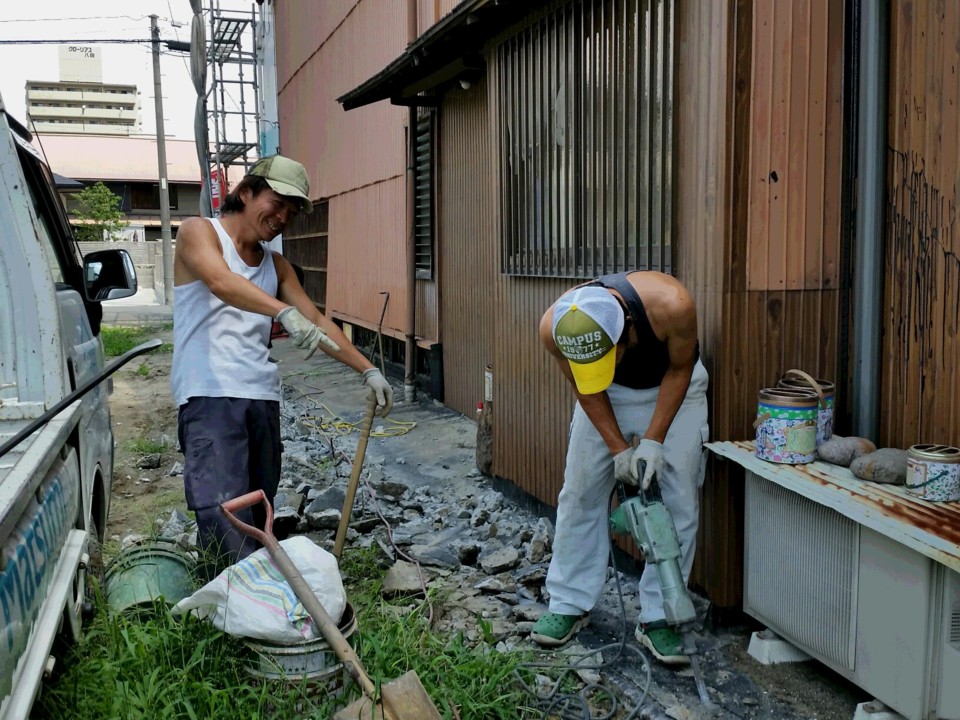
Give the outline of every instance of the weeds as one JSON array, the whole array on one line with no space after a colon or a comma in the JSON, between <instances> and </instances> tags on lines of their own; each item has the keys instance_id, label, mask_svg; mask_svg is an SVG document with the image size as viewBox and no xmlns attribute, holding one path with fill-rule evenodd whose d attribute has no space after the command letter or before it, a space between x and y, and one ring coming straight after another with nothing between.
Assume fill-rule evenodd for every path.
<instances>
[{"instance_id":1,"label":"weeds","mask_svg":"<svg viewBox=\"0 0 960 720\"><path fill-rule=\"evenodd\" d=\"M131 441L129 448L131 452L144 455L162 453L168 449L168 445L164 442L155 440L142 436Z\"/></svg>"},{"instance_id":2,"label":"weeds","mask_svg":"<svg viewBox=\"0 0 960 720\"><path fill-rule=\"evenodd\" d=\"M140 363L135 372L138 375L142 377L147 377L150 372L150 367L148 363L144 361Z\"/></svg>"},{"instance_id":3,"label":"weeds","mask_svg":"<svg viewBox=\"0 0 960 720\"><path fill-rule=\"evenodd\" d=\"M344 677L344 693L338 698L326 692L312 693L302 681L255 683L245 668L246 646L202 620L172 615L167 607L159 605L151 615L134 618L108 613L101 598L96 616L79 645L72 649L64 664L65 670L45 687L38 699L34 720L167 719L242 720L267 717L273 720L317 720L330 717L359 696L359 689ZM352 549L343 556L342 575L358 619L358 629L352 639L370 676L386 682L414 669L444 718L471 720L525 719L539 716L524 706L525 697L513 679L514 670L529 658L521 654L500 654L488 644L469 646L461 633L447 639L431 632L422 609L400 615L397 606L380 597L384 569L378 561L377 550Z\"/></svg>"},{"instance_id":4,"label":"weeds","mask_svg":"<svg viewBox=\"0 0 960 720\"><path fill-rule=\"evenodd\" d=\"M101 328L100 336L103 343L105 355L110 358L122 355L138 345L150 339L160 331L168 330L171 324L160 326L132 327L115 327L105 326ZM173 344L165 343L152 352L157 353L170 353L173 349Z\"/></svg>"}]
</instances>

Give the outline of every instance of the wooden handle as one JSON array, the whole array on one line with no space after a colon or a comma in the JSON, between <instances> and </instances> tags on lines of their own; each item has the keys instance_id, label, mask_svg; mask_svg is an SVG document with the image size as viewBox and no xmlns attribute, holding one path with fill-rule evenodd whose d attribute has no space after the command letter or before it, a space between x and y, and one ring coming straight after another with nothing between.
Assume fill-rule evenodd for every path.
<instances>
[{"instance_id":1,"label":"wooden handle","mask_svg":"<svg viewBox=\"0 0 960 720\"><path fill-rule=\"evenodd\" d=\"M754 429L758 428L761 424L772 417L770 413L764 413L757 417L753 424Z\"/></svg>"},{"instance_id":2,"label":"wooden handle","mask_svg":"<svg viewBox=\"0 0 960 720\"><path fill-rule=\"evenodd\" d=\"M812 376L801 370L797 369L791 369L785 372L785 376L795 375L806 381L818 395L820 407L826 409L826 398L822 388Z\"/></svg>"},{"instance_id":3,"label":"wooden handle","mask_svg":"<svg viewBox=\"0 0 960 720\"><path fill-rule=\"evenodd\" d=\"M333 554L339 560L342 554L346 535L358 485L359 479L377 405L377 400L375 392L371 390L368 394L366 409L350 479L347 488L343 507L336 537Z\"/></svg>"}]
</instances>

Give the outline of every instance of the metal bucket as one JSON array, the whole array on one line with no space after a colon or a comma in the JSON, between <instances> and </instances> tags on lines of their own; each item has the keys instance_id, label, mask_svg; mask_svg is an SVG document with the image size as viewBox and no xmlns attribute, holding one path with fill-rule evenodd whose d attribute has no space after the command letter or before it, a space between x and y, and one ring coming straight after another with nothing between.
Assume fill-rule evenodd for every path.
<instances>
[{"instance_id":1,"label":"metal bucket","mask_svg":"<svg viewBox=\"0 0 960 720\"><path fill-rule=\"evenodd\" d=\"M279 644L257 639L245 639L243 643L249 652L244 666L248 674L261 681L276 681L301 685L305 684L311 694L339 695L343 688L345 671L341 662L325 639L321 637L292 644ZM348 600L338 625L340 631L349 644L357 628L357 621L353 607Z\"/></svg>"},{"instance_id":2,"label":"metal bucket","mask_svg":"<svg viewBox=\"0 0 960 720\"><path fill-rule=\"evenodd\" d=\"M174 540L158 539L131 546L120 552L105 571L105 585L108 607L115 612L151 610L155 602L161 600L172 606L194 592L195 585L194 578L195 560L179 548Z\"/></svg>"},{"instance_id":3,"label":"metal bucket","mask_svg":"<svg viewBox=\"0 0 960 720\"><path fill-rule=\"evenodd\" d=\"M785 388L769 388L760 390L758 397L757 418L754 424L756 431L756 457L770 462L786 464L805 464L815 460L816 450L817 422L819 398L812 390Z\"/></svg>"},{"instance_id":4,"label":"metal bucket","mask_svg":"<svg viewBox=\"0 0 960 720\"><path fill-rule=\"evenodd\" d=\"M829 380L815 379L809 375L799 370L788 370L778 383L778 387L784 388L813 390L818 396L822 396L817 418L817 428L816 443L818 447L831 438L832 434L836 390L835 383Z\"/></svg>"},{"instance_id":5,"label":"metal bucket","mask_svg":"<svg viewBox=\"0 0 960 720\"><path fill-rule=\"evenodd\" d=\"M921 444L912 446L908 451L908 465L905 485L907 491L923 499L938 502L951 502L960 501L960 449L950 446Z\"/></svg>"}]
</instances>

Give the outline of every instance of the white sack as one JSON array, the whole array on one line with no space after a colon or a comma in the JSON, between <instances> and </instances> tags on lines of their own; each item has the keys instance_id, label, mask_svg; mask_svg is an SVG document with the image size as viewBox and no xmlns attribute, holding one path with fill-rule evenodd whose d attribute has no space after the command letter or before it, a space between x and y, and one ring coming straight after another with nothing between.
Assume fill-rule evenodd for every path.
<instances>
[{"instance_id":1,"label":"white sack","mask_svg":"<svg viewBox=\"0 0 960 720\"><path fill-rule=\"evenodd\" d=\"M199 617L208 619L217 627L231 635L287 644L320 637L320 632L265 548L261 548L246 558L229 567L192 595L180 601L173 609L174 614L194 611ZM280 542L293 564L300 572L334 622L339 622L346 605L346 595L335 557L304 536L295 536Z\"/></svg>"}]
</instances>

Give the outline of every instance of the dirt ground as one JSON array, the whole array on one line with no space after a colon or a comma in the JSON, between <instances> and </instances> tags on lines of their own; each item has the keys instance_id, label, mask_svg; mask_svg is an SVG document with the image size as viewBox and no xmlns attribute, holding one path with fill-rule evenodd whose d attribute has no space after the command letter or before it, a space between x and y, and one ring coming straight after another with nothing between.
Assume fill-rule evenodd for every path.
<instances>
[{"instance_id":1,"label":"dirt ground","mask_svg":"<svg viewBox=\"0 0 960 720\"><path fill-rule=\"evenodd\" d=\"M115 554L123 538L132 534L148 535L153 532L156 519L176 508L186 509L181 476L169 476L171 468L183 459L176 449L176 413L170 389L171 352L157 352L133 360L113 376L113 391L110 401L115 441L114 474L111 505L105 536L104 550L105 560ZM144 458L158 452L161 457L157 468L139 468ZM172 343L172 330L160 330L150 336Z\"/></svg>"},{"instance_id":2,"label":"dirt ground","mask_svg":"<svg viewBox=\"0 0 960 720\"><path fill-rule=\"evenodd\" d=\"M170 476L171 468L183 459L176 449L176 411L171 398L170 375L172 352L158 352L135 360L114 375L111 406L116 444L112 503L107 525L104 559L108 561L118 550L123 539L132 534L148 535L156 531L155 521L176 508L186 511L181 475ZM746 698L743 717L831 720L846 720L852 717L857 702L869 699L858 689L816 662L764 667L745 653L749 634L728 629L714 638L728 649L721 673L732 677L725 691ZM139 467L144 456L160 453L159 467L146 469ZM424 479L432 476L428 461L421 464L411 462ZM161 330L152 335L167 343L172 342L172 330ZM285 356L285 347L275 347L273 353ZM281 366L289 368L294 364L283 356ZM416 449L407 447L408 458L416 454ZM435 454L437 444L428 442Z\"/></svg>"}]
</instances>

